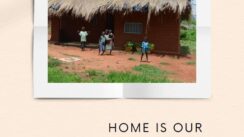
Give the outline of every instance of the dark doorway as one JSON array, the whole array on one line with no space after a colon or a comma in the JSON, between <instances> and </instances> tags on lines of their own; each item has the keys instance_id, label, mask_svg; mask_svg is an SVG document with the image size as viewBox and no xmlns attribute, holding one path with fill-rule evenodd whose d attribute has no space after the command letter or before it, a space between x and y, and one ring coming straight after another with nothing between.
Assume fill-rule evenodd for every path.
<instances>
[{"instance_id":1,"label":"dark doorway","mask_svg":"<svg viewBox=\"0 0 244 137\"><path fill-rule=\"evenodd\" d=\"M114 15L111 13L107 13L107 18L106 25L106 29L111 29L114 33Z\"/></svg>"}]
</instances>

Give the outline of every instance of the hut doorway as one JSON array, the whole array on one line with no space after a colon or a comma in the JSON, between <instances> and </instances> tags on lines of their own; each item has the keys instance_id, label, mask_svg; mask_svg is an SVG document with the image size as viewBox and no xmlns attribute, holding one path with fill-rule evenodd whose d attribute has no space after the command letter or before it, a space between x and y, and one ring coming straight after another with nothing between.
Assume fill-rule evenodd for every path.
<instances>
[{"instance_id":1,"label":"hut doorway","mask_svg":"<svg viewBox=\"0 0 244 137\"><path fill-rule=\"evenodd\" d=\"M114 33L114 15L111 13L107 13L106 24L106 29L109 29L113 31Z\"/></svg>"},{"instance_id":2,"label":"hut doorway","mask_svg":"<svg viewBox=\"0 0 244 137\"><path fill-rule=\"evenodd\" d=\"M95 15L89 21L81 17L75 17L70 13L64 14L60 17L54 17L56 16L51 17L51 32L52 32L51 36L51 40L53 41L57 41L63 43L79 43L80 39L80 37L77 32L81 29L83 25L89 33L89 35L87 38L87 42L90 43L97 43L101 33L102 32L106 29L111 29L114 33L114 21L115 19L114 14L110 13L112 12L106 12L108 13Z\"/></svg>"}]
</instances>

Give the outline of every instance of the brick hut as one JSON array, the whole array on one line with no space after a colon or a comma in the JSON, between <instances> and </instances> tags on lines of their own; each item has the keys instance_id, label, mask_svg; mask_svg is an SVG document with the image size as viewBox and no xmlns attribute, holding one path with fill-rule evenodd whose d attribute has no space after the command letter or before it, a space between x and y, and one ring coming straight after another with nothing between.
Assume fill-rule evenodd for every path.
<instances>
[{"instance_id":1,"label":"brick hut","mask_svg":"<svg viewBox=\"0 0 244 137\"><path fill-rule=\"evenodd\" d=\"M123 49L125 44L129 41L137 42L141 42L146 35L151 43L155 43L155 48L154 52L166 54L179 54L180 50L180 21L183 16L185 17L190 15L190 5L189 0L49 0L49 16L51 20L51 37L50 41L57 42L71 42L80 41L77 32L84 25L89 32L88 42L93 43L97 43L101 32L107 29L112 29L115 35L115 47L118 49Z\"/></svg>"}]
</instances>

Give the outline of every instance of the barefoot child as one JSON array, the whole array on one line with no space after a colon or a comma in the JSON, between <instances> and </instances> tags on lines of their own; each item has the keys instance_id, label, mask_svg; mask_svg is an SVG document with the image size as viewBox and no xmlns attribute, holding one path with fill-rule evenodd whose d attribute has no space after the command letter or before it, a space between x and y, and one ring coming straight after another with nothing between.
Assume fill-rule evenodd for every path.
<instances>
[{"instance_id":1,"label":"barefoot child","mask_svg":"<svg viewBox=\"0 0 244 137\"><path fill-rule=\"evenodd\" d=\"M81 44L80 46L82 51L84 51L84 49L86 45L87 38L86 38L88 35L87 31L85 31L85 27L82 27L81 31L79 32Z\"/></svg>"},{"instance_id":2,"label":"barefoot child","mask_svg":"<svg viewBox=\"0 0 244 137\"><path fill-rule=\"evenodd\" d=\"M141 49L141 53L142 51L141 56L141 62L145 53L146 55L146 59L148 63L148 55L149 47L149 43L146 37L145 37L143 41L142 40Z\"/></svg>"},{"instance_id":3,"label":"barefoot child","mask_svg":"<svg viewBox=\"0 0 244 137\"><path fill-rule=\"evenodd\" d=\"M109 36L111 39L110 43L111 47L110 52L110 56L112 53L112 51L114 47L114 35L112 31L113 30L109 30Z\"/></svg>"},{"instance_id":4,"label":"barefoot child","mask_svg":"<svg viewBox=\"0 0 244 137\"><path fill-rule=\"evenodd\" d=\"M110 56L112 52L113 42L113 36L111 35L109 30L107 30L105 35L106 41L106 46L105 46L107 51L108 49L110 52Z\"/></svg>"}]
</instances>

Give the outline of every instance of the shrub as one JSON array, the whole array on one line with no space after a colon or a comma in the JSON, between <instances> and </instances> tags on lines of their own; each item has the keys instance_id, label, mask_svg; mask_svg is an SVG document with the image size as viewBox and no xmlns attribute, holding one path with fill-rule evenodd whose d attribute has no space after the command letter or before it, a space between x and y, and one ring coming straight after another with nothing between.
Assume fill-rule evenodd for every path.
<instances>
[{"instance_id":1,"label":"shrub","mask_svg":"<svg viewBox=\"0 0 244 137\"><path fill-rule=\"evenodd\" d=\"M149 47L150 51L153 51L155 49L155 45L153 43L149 43Z\"/></svg>"},{"instance_id":2,"label":"shrub","mask_svg":"<svg viewBox=\"0 0 244 137\"><path fill-rule=\"evenodd\" d=\"M135 42L129 41L125 44L125 51L129 51L127 52L133 51L131 52L136 52L138 47L140 47L140 44Z\"/></svg>"},{"instance_id":3,"label":"shrub","mask_svg":"<svg viewBox=\"0 0 244 137\"><path fill-rule=\"evenodd\" d=\"M126 51L130 51L135 50L135 51L139 48L141 48L141 44L136 42L128 41L125 45L125 49ZM149 43L149 50L151 51L155 49L155 44L153 43Z\"/></svg>"},{"instance_id":4,"label":"shrub","mask_svg":"<svg viewBox=\"0 0 244 137\"><path fill-rule=\"evenodd\" d=\"M181 46L180 50L180 54L184 56L188 56L186 55L190 54L190 48L187 46Z\"/></svg>"},{"instance_id":5,"label":"shrub","mask_svg":"<svg viewBox=\"0 0 244 137\"><path fill-rule=\"evenodd\" d=\"M188 46L190 48L190 52L193 53L197 52L196 51L196 22L195 20L192 20L188 21L182 21L181 23L180 38L180 42L182 46Z\"/></svg>"},{"instance_id":6,"label":"shrub","mask_svg":"<svg viewBox=\"0 0 244 137\"><path fill-rule=\"evenodd\" d=\"M180 39L185 39L183 40L187 39L187 35L186 31L184 31L182 30L180 34Z\"/></svg>"}]
</instances>

